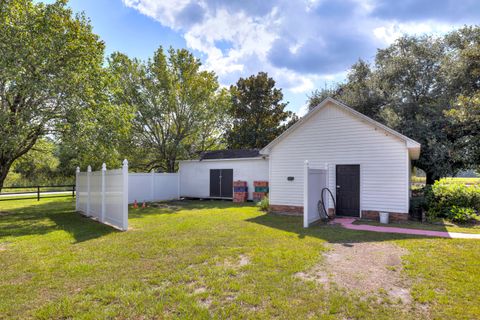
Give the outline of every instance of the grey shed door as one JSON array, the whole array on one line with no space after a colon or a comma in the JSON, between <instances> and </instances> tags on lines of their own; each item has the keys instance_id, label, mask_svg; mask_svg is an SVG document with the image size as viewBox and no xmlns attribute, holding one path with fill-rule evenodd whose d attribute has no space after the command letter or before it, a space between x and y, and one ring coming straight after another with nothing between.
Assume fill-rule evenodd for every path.
<instances>
[{"instance_id":1,"label":"grey shed door","mask_svg":"<svg viewBox=\"0 0 480 320\"><path fill-rule=\"evenodd\" d=\"M348 216L359 217L360 213L360 165L336 165L336 214Z\"/></svg>"},{"instance_id":2,"label":"grey shed door","mask_svg":"<svg viewBox=\"0 0 480 320\"><path fill-rule=\"evenodd\" d=\"M233 169L210 169L210 197L233 198Z\"/></svg>"},{"instance_id":3,"label":"grey shed door","mask_svg":"<svg viewBox=\"0 0 480 320\"><path fill-rule=\"evenodd\" d=\"M219 169L210 169L210 197L221 197L220 186L221 181L220 178L221 174L221 170Z\"/></svg>"}]
</instances>

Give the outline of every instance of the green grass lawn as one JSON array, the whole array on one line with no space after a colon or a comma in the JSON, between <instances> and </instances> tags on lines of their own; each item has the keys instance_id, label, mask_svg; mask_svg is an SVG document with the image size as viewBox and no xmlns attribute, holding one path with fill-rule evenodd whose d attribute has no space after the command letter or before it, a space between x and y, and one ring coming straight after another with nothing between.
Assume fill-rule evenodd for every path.
<instances>
[{"instance_id":1,"label":"green grass lawn","mask_svg":"<svg viewBox=\"0 0 480 320\"><path fill-rule=\"evenodd\" d=\"M308 229L301 228L301 218L265 214L250 204L242 205L216 201L202 201L174 202L159 208L130 210L130 231L120 232L74 213L73 199L44 199L39 202L29 200L0 202L0 318L83 319L217 318L346 319L411 319L418 318L453 319L480 319L480 241L413 237L405 235L385 234L346 230L336 226L318 226ZM404 273L412 284L413 306L408 308L388 300L334 287L328 289L320 284L295 277L295 273L307 270L322 260L327 243L381 242L393 242L409 251L403 258ZM239 257L246 257L250 263L238 264Z\"/></svg>"}]
</instances>

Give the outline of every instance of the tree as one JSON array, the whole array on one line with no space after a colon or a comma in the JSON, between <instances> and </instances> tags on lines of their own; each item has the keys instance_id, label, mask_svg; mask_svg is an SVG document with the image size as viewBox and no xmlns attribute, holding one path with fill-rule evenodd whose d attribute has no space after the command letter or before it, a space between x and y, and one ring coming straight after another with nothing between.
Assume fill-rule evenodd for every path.
<instances>
[{"instance_id":1,"label":"tree","mask_svg":"<svg viewBox=\"0 0 480 320\"><path fill-rule=\"evenodd\" d=\"M380 91L376 86L375 76L369 64L362 60L360 60L352 66L347 76L347 81L334 87L320 90L315 90L308 99L309 109L310 110L314 108L326 98L331 97L340 100L348 105L354 105L356 110L368 116L380 121L378 113L384 103L384 100Z\"/></svg>"},{"instance_id":2,"label":"tree","mask_svg":"<svg viewBox=\"0 0 480 320\"><path fill-rule=\"evenodd\" d=\"M463 151L463 157L467 159L470 164L469 168L480 170L480 92L478 92L470 97L463 95L458 98L454 107L446 112L446 114L453 122L452 132L458 134L456 143Z\"/></svg>"},{"instance_id":3,"label":"tree","mask_svg":"<svg viewBox=\"0 0 480 320\"><path fill-rule=\"evenodd\" d=\"M56 176L56 170L59 164L59 161L56 155L56 151L57 147L51 139L45 138L41 138L36 143L26 154L19 158L13 163L8 177L5 181L15 184L28 185L27 181L37 184L47 184L55 180Z\"/></svg>"},{"instance_id":4,"label":"tree","mask_svg":"<svg viewBox=\"0 0 480 320\"><path fill-rule=\"evenodd\" d=\"M422 143L422 152L419 160L415 161L414 165L426 172L428 184L442 177L455 175L459 170L473 166L473 157L466 156L466 152L471 156L478 148L473 137L474 128L470 127L470 131L466 132L466 119L475 119L475 108L464 108L473 104L463 101L463 107L459 99L463 94L471 98L480 85L479 58L478 48L480 41L479 28L466 27L439 38L426 36L418 37L404 36L387 48L378 50L373 68L361 60L353 66L345 83L338 86L334 97L373 118ZM459 117L468 110L472 110L471 117ZM451 112L455 108L459 108L459 113Z\"/></svg>"},{"instance_id":5,"label":"tree","mask_svg":"<svg viewBox=\"0 0 480 320\"><path fill-rule=\"evenodd\" d=\"M113 54L109 60L109 69L113 77L112 92L116 104L129 106L133 108L135 113L133 123L131 140L125 145L124 152L132 154L132 166L143 169L159 169L164 171L173 172L176 167L176 161L181 158L188 158L200 151L216 148L223 133L223 124L228 97L226 90L219 90L219 85L214 72L200 71L201 63L190 52L184 49L178 50L168 49L168 58L161 46L154 54L154 58L145 63L118 53Z\"/></svg>"},{"instance_id":6,"label":"tree","mask_svg":"<svg viewBox=\"0 0 480 320\"><path fill-rule=\"evenodd\" d=\"M284 131L289 126L293 124L298 118L290 111L285 111L286 103L282 102L283 96L281 89L275 88L275 81L268 77L267 73L261 72L246 79L240 78L235 86L231 86L230 91L232 99L232 103L228 113L231 120L231 125L226 134L226 139L228 147L233 149L250 148L262 148Z\"/></svg>"},{"instance_id":7,"label":"tree","mask_svg":"<svg viewBox=\"0 0 480 320\"><path fill-rule=\"evenodd\" d=\"M456 92L462 92L452 104L452 108L445 113L448 119L453 122L450 132L455 138L457 148L462 151L462 158L468 163L468 168L480 169L480 27L465 27L457 31L451 33L446 36L446 43L449 49L448 51L446 67L444 71L447 81L450 95L456 96Z\"/></svg>"},{"instance_id":8,"label":"tree","mask_svg":"<svg viewBox=\"0 0 480 320\"><path fill-rule=\"evenodd\" d=\"M60 162L58 170L68 176L74 175L76 166L85 168L89 165L99 170L104 162L108 168L117 168L121 166L123 160L127 155L122 148L124 141L130 138L131 129L134 112L130 106L123 104L117 104L112 95L111 88L114 81L107 70L103 68L96 82L92 84L91 95L91 101L83 102L79 100L78 105L84 106L68 113L65 120L59 125L62 134L58 137L56 142L59 146L59 154Z\"/></svg>"},{"instance_id":9,"label":"tree","mask_svg":"<svg viewBox=\"0 0 480 320\"><path fill-rule=\"evenodd\" d=\"M376 58L376 87L383 93L384 101L379 117L383 122L409 137L421 143L422 149L420 158L414 162L414 165L425 171L427 183L431 184L436 180L447 175L453 175L465 165L463 160L455 144L455 140L448 130L450 123L443 113L450 108L451 95L447 94L445 78L442 72L442 62L445 58L445 48L443 40L426 36L418 38L414 37L402 37L389 47L378 52Z\"/></svg>"},{"instance_id":10,"label":"tree","mask_svg":"<svg viewBox=\"0 0 480 320\"><path fill-rule=\"evenodd\" d=\"M89 21L82 15L74 16L66 6L66 1L60 1L47 5L41 3L35 4L29 0L9 0L0 2L0 136L0 190L13 162L29 151L42 136L59 132L59 124L63 124L70 113L74 113L89 102L92 89L91 84L96 82L102 64L104 45L92 31Z\"/></svg>"},{"instance_id":11,"label":"tree","mask_svg":"<svg viewBox=\"0 0 480 320\"><path fill-rule=\"evenodd\" d=\"M322 89L317 89L312 92L308 97L308 110L309 112L319 105L322 101L329 97L336 98L338 97L339 89L337 88L324 88Z\"/></svg>"}]
</instances>

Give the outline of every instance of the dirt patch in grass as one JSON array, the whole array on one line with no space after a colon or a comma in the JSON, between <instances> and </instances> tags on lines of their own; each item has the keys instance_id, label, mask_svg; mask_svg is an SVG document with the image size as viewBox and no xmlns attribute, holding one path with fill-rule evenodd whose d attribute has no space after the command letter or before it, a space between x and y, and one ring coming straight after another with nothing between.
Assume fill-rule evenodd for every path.
<instances>
[{"instance_id":1,"label":"dirt patch in grass","mask_svg":"<svg viewBox=\"0 0 480 320\"><path fill-rule=\"evenodd\" d=\"M4 211L0 211L0 218L2 216L6 216L12 214L10 212Z\"/></svg>"},{"instance_id":2,"label":"dirt patch in grass","mask_svg":"<svg viewBox=\"0 0 480 320\"><path fill-rule=\"evenodd\" d=\"M205 299L201 299L197 302L204 308L207 309L209 309L212 303L212 300L209 298L203 298Z\"/></svg>"},{"instance_id":3,"label":"dirt patch in grass","mask_svg":"<svg viewBox=\"0 0 480 320\"><path fill-rule=\"evenodd\" d=\"M173 202L154 202L150 203L147 203L147 207L159 208L168 210L169 211L173 211L173 212L181 210L181 207L175 203Z\"/></svg>"},{"instance_id":4,"label":"dirt patch in grass","mask_svg":"<svg viewBox=\"0 0 480 320\"><path fill-rule=\"evenodd\" d=\"M324 261L305 272L296 273L296 276L302 279L315 281L323 284L328 288L335 284L350 291L355 291L370 294L387 295L392 301L406 304L410 304L412 300L407 279L402 274L402 262L401 258L407 251L393 244L387 243L348 243L332 244L329 251L324 254Z\"/></svg>"},{"instance_id":5,"label":"dirt patch in grass","mask_svg":"<svg viewBox=\"0 0 480 320\"><path fill-rule=\"evenodd\" d=\"M228 267L226 268L238 269L249 264L250 264L250 258L247 256L242 254L238 256L238 259L227 259L223 262L223 266Z\"/></svg>"},{"instance_id":6,"label":"dirt patch in grass","mask_svg":"<svg viewBox=\"0 0 480 320\"><path fill-rule=\"evenodd\" d=\"M193 293L196 295L199 294L201 294L207 291L206 287L199 287L195 289Z\"/></svg>"},{"instance_id":7,"label":"dirt patch in grass","mask_svg":"<svg viewBox=\"0 0 480 320\"><path fill-rule=\"evenodd\" d=\"M9 242L1 242L0 245L0 252L2 251L6 251L7 249L8 244L9 246Z\"/></svg>"}]
</instances>

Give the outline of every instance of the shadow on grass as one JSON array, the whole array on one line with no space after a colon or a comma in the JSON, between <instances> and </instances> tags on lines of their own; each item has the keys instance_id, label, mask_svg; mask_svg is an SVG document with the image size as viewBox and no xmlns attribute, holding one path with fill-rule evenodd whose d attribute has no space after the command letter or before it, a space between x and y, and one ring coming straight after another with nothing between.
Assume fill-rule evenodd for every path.
<instances>
[{"instance_id":1,"label":"shadow on grass","mask_svg":"<svg viewBox=\"0 0 480 320\"><path fill-rule=\"evenodd\" d=\"M118 231L110 227L94 221L76 212L73 207L75 202L69 201L50 201L48 202L31 204L31 201L26 205L19 208L3 210L0 219L0 238L17 237L33 235L41 235L60 230L67 232L75 239L75 243L79 243L100 237Z\"/></svg>"},{"instance_id":2,"label":"shadow on grass","mask_svg":"<svg viewBox=\"0 0 480 320\"><path fill-rule=\"evenodd\" d=\"M328 225L320 223L314 225L308 228L303 228L303 217L285 216L269 213L249 219L247 221L265 226L282 230L298 234L298 238L315 237L331 243L348 243L371 242L387 241L401 239L435 239L431 237L405 234L383 233L378 232L362 231L346 229L338 225Z\"/></svg>"}]
</instances>

